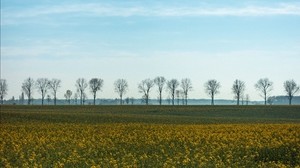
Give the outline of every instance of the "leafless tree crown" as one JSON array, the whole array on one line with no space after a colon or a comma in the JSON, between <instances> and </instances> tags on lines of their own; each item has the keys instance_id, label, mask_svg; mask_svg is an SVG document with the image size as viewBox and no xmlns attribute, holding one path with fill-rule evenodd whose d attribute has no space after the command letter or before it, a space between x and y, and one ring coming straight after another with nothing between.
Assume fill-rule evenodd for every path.
<instances>
[{"instance_id":1,"label":"leafless tree crown","mask_svg":"<svg viewBox=\"0 0 300 168\"><path fill-rule=\"evenodd\" d=\"M54 101L55 106L56 104L57 96L57 92L58 90L61 86L61 80L59 79L53 79L49 81L49 87L51 88L52 92L54 99L53 97Z\"/></svg>"},{"instance_id":2,"label":"leafless tree crown","mask_svg":"<svg viewBox=\"0 0 300 168\"><path fill-rule=\"evenodd\" d=\"M44 99L47 93L49 86L49 80L46 78L38 78L36 81L36 86L38 89L38 90L42 97L42 105L44 105Z\"/></svg>"},{"instance_id":3,"label":"leafless tree crown","mask_svg":"<svg viewBox=\"0 0 300 168\"><path fill-rule=\"evenodd\" d=\"M273 89L273 82L272 82L267 78L261 78L263 79L259 79L257 83L255 84L255 88L259 91L261 96L264 98L265 104L266 106L267 102L267 98L271 95L269 95L270 93Z\"/></svg>"},{"instance_id":4,"label":"leafless tree crown","mask_svg":"<svg viewBox=\"0 0 300 168\"><path fill-rule=\"evenodd\" d=\"M154 83L158 86L159 98L159 103L161 106L162 102L162 94L163 88L166 82L166 79L164 77L160 76L159 76L154 79Z\"/></svg>"},{"instance_id":5,"label":"leafless tree crown","mask_svg":"<svg viewBox=\"0 0 300 168\"><path fill-rule=\"evenodd\" d=\"M208 81L204 84L205 88L205 92L210 96L211 96L211 105L214 105L214 96L219 93L219 89L221 86L219 82L217 80L213 79Z\"/></svg>"},{"instance_id":6,"label":"leafless tree crown","mask_svg":"<svg viewBox=\"0 0 300 168\"><path fill-rule=\"evenodd\" d=\"M126 95L126 93L128 89L128 84L126 80L124 79L119 79L115 81L114 84L115 88L115 92L119 94L120 98L120 102L121 106L123 104L122 102L122 98L125 93Z\"/></svg>"},{"instance_id":7,"label":"leafless tree crown","mask_svg":"<svg viewBox=\"0 0 300 168\"><path fill-rule=\"evenodd\" d=\"M67 90L65 94L64 93L64 97L65 97L67 102L68 102L69 105L71 102L72 91L71 90Z\"/></svg>"},{"instance_id":8,"label":"leafless tree crown","mask_svg":"<svg viewBox=\"0 0 300 168\"><path fill-rule=\"evenodd\" d=\"M298 86L294 80L288 80L284 82L284 89L288 97L289 101L289 105L293 104L292 103L292 99L294 96L299 90L299 84Z\"/></svg>"},{"instance_id":9,"label":"leafless tree crown","mask_svg":"<svg viewBox=\"0 0 300 168\"><path fill-rule=\"evenodd\" d=\"M85 90L86 89L88 85L85 79L84 78L81 78L77 79L77 80L75 85L77 89L77 93L78 91L80 95L80 103L82 106L84 102Z\"/></svg>"},{"instance_id":10,"label":"leafless tree crown","mask_svg":"<svg viewBox=\"0 0 300 168\"><path fill-rule=\"evenodd\" d=\"M22 89L26 96L27 96L28 100L28 104L30 104L33 97L32 95L33 95L34 86L35 82L32 78L28 77L30 78L25 79L25 80L22 85Z\"/></svg>"},{"instance_id":11,"label":"leafless tree crown","mask_svg":"<svg viewBox=\"0 0 300 168\"><path fill-rule=\"evenodd\" d=\"M94 102L94 106L95 104L95 103L97 91L101 91L101 89L103 85L103 79L97 78L92 78L89 82L89 84L91 91L93 94Z\"/></svg>"},{"instance_id":12,"label":"leafless tree crown","mask_svg":"<svg viewBox=\"0 0 300 168\"><path fill-rule=\"evenodd\" d=\"M234 82L234 83L232 87L232 91L235 96L235 97L237 100L237 105L239 105L240 98L241 98L245 90L245 83L243 81L236 79Z\"/></svg>"},{"instance_id":13,"label":"leafless tree crown","mask_svg":"<svg viewBox=\"0 0 300 168\"><path fill-rule=\"evenodd\" d=\"M185 101L185 105L187 105L188 93L188 92L192 90L192 83L190 79L186 78L185 78L181 80L181 86L184 96Z\"/></svg>"},{"instance_id":14,"label":"leafless tree crown","mask_svg":"<svg viewBox=\"0 0 300 168\"><path fill-rule=\"evenodd\" d=\"M148 105L149 101L149 94L151 89L154 85L154 81L148 78L148 79L143 80L138 86L139 92L144 94L143 96L145 100L146 105Z\"/></svg>"},{"instance_id":15,"label":"leafless tree crown","mask_svg":"<svg viewBox=\"0 0 300 168\"><path fill-rule=\"evenodd\" d=\"M169 92L172 98L172 105L174 105L175 95L175 91L179 85L179 83L177 79L172 79L168 81L167 84L167 89Z\"/></svg>"}]
</instances>

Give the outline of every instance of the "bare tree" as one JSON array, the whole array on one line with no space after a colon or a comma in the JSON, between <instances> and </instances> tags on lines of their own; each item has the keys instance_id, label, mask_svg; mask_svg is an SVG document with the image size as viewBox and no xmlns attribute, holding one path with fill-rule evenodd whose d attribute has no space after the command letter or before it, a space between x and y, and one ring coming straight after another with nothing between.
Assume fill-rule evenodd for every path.
<instances>
[{"instance_id":1,"label":"bare tree","mask_svg":"<svg viewBox=\"0 0 300 168\"><path fill-rule=\"evenodd\" d=\"M58 89L61 87L61 80L59 79L51 79L53 80L49 81L49 86L52 91L54 103L55 106L57 101L57 95L56 97Z\"/></svg>"},{"instance_id":2,"label":"bare tree","mask_svg":"<svg viewBox=\"0 0 300 168\"><path fill-rule=\"evenodd\" d=\"M0 95L1 103L2 105L4 101L4 97L7 95L7 91L8 89L6 79L0 79Z\"/></svg>"},{"instance_id":3,"label":"bare tree","mask_svg":"<svg viewBox=\"0 0 300 168\"><path fill-rule=\"evenodd\" d=\"M266 106L267 102L267 99L271 90L273 89L273 82L272 82L267 78L261 78L263 79L259 79L257 83L255 84L255 88L262 93L261 94L261 95L264 99L264 103Z\"/></svg>"},{"instance_id":4,"label":"bare tree","mask_svg":"<svg viewBox=\"0 0 300 168\"><path fill-rule=\"evenodd\" d=\"M25 100L24 96L24 92L23 91L19 97L19 104L23 105L24 103L24 98Z\"/></svg>"},{"instance_id":5,"label":"bare tree","mask_svg":"<svg viewBox=\"0 0 300 168\"><path fill-rule=\"evenodd\" d=\"M101 89L103 85L103 79L98 78L94 78L90 80L89 83L90 88L92 93L93 93L93 97L94 99L93 103L94 105L96 104L95 100L96 102L96 95L97 91L101 91Z\"/></svg>"},{"instance_id":6,"label":"bare tree","mask_svg":"<svg viewBox=\"0 0 300 168\"><path fill-rule=\"evenodd\" d=\"M213 79L208 81L204 84L205 90L205 91L210 97L211 95L211 105L214 105L214 96L219 93L219 89L221 86L219 82L217 80Z\"/></svg>"},{"instance_id":7,"label":"bare tree","mask_svg":"<svg viewBox=\"0 0 300 168\"><path fill-rule=\"evenodd\" d=\"M166 82L166 79L164 77L160 76L159 76L154 79L154 83L158 86L159 98L159 103L161 106L162 102L162 94L163 88Z\"/></svg>"},{"instance_id":8,"label":"bare tree","mask_svg":"<svg viewBox=\"0 0 300 168\"><path fill-rule=\"evenodd\" d=\"M30 78L25 79L25 80L22 85L22 89L26 95L28 99L28 105L30 105L31 101L33 97L32 98L34 87L34 85L35 83L33 79L29 77Z\"/></svg>"},{"instance_id":9,"label":"bare tree","mask_svg":"<svg viewBox=\"0 0 300 168\"><path fill-rule=\"evenodd\" d=\"M44 105L44 99L48 90L49 86L49 80L46 78L38 78L36 82L36 86L42 97L42 105Z\"/></svg>"},{"instance_id":10,"label":"bare tree","mask_svg":"<svg viewBox=\"0 0 300 168\"><path fill-rule=\"evenodd\" d=\"M234 93L235 97L237 100L237 105L239 105L240 99L243 94L245 90L245 83L243 81L239 80L236 79L234 82L233 86L232 87L232 92Z\"/></svg>"},{"instance_id":11,"label":"bare tree","mask_svg":"<svg viewBox=\"0 0 300 168\"><path fill-rule=\"evenodd\" d=\"M77 105L78 95L76 92L74 95L74 100L76 105Z\"/></svg>"},{"instance_id":12,"label":"bare tree","mask_svg":"<svg viewBox=\"0 0 300 168\"><path fill-rule=\"evenodd\" d=\"M246 105L249 105L250 99L249 94L246 94Z\"/></svg>"},{"instance_id":13,"label":"bare tree","mask_svg":"<svg viewBox=\"0 0 300 168\"><path fill-rule=\"evenodd\" d=\"M128 84L126 80L124 79L119 79L114 82L115 92L119 94L120 98L120 104L122 105L123 103L122 98L125 93L126 95L126 93L128 89Z\"/></svg>"},{"instance_id":14,"label":"bare tree","mask_svg":"<svg viewBox=\"0 0 300 168\"><path fill-rule=\"evenodd\" d=\"M64 96L66 99L69 105L70 105L71 101L72 91L71 90L67 90L65 94L64 95Z\"/></svg>"},{"instance_id":15,"label":"bare tree","mask_svg":"<svg viewBox=\"0 0 300 168\"><path fill-rule=\"evenodd\" d=\"M181 80L181 87L184 95L185 101L185 105L187 105L188 99L188 92L192 90L192 84L190 79L186 78L185 78Z\"/></svg>"},{"instance_id":16,"label":"bare tree","mask_svg":"<svg viewBox=\"0 0 300 168\"><path fill-rule=\"evenodd\" d=\"M284 82L284 88L289 100L289 105L293 104L292 103L292 99L294 96L299 90L299 84L298 86L294 80L288 80Z\"/></svg>"},{"instance_id":17,"label":"bare tree","mask_svg":"<svg viewBox=\"0 0 300 168\"><path fill-rule=\"evenodd\" d=\"M84 78L81 78L77 79L77 80L75 85L77 89L77 90L80 95L80 104L83 105L84 103L85 90L88 86L88 85L85 79Z\"/></svg>"},{"instance_id":18,"label":"bare tree","mask_svg":"<svg viewBox=\"0 0 300 168\"><path fill-rule=\"evenodd\" d=\"M168 81L167 84L167 90L169 91L172 98L172 105L174 105L175 96L175 92L177 88L179 85L179 83L177 79L172 79Z\"/></svg>"},{"instance_id":19,"label":"bare tree","mask_svg":"<svg viewBox=\"0 0 300 168\"><path fill-rule=\"evenodd\" d=\"M154 81L150 79L146 79L142 81L138 86L139 92L144 94L143 97L145 98L145 102L147 106L149 102L149 94L151 89L154 85Z\"/></svg>"}]
</instances>

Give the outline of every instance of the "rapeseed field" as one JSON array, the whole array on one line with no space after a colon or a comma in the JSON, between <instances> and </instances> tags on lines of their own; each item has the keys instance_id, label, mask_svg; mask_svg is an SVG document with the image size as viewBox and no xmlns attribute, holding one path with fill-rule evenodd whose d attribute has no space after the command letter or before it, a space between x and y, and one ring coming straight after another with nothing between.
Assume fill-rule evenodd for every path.
<instances>
[{"instance_id":1,"label":"rapeseed field","mask_svg":"<svg viewBox=\"0 0 300 168\"><path fill-rule=\"evenodd\" d=\"M297 123L240 123L232 124L228 123L200 124L179 124L119 122L120 123L85 123L87 122L77 123L57 122L57 123L41 121L37 119L26 122L19 120L15 121L11 120L8 122L1 120L0 136L0 167L167 167L278 167L300 167L300 125ZM12 115L11 118L16 118L16 115Z\"/></svg>"}]
</instances>

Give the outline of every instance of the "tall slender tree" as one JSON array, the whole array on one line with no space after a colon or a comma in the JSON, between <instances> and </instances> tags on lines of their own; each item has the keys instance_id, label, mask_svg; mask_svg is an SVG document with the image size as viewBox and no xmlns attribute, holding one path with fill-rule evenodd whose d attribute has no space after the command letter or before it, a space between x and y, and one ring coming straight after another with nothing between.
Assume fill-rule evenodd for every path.
<instances>
[{"instance_id":1,"label":"tall slender tree","mask_svg":"<svg viewBox=\"0 0 300 168\"><path fill-rule=\"evenodd\" d=\"M78 79L77 80L75 85L77 89L77 90L80 95L80 104L83 105L84 103L85 94L85 90L88 86L88 85L85 79L84 78L80 78Z\"/></svg>"},{"instance_id":2,"label":"tall slender tree","mask_svg":"<svg viewBox=\"0 0 300 168\"><path fill-rule=\"evenodd\" d=\"M294 96L299 90L299 84L298 86L294 80L288 80L284 82L284 89L288 97L289 101L289 105L293 104L292 103L292 100Z\"/></svg>"},{"instance_id":3,"label":"tall slender tree","mask_svg":"<svg viewBox=\"0 0 300 168\"><path fill-rule=\"evenodd\" d=\"M217 80L213 79L208 81L204 84L205 90L205 91L210 97L211 95L211 105L214 105L214 96L219 93L219 89L221 86L219 82Z\"/></svg>"},{"instance_id":4,"label":"tall slender tree","mask_svg":"<svg viewBox=\"0 0 300 168\"><path fill-rule=\"evenodd\" d=\"M93 94L94 101L93 102L94 106L96 103L96 97L97 91L101 91L101 89L103 85L103 79L97 78L92 78L89 82L90 89Z\"/></svg>"},{"instance_id":5,"label":"tall slender tree","mask_svg":"<svg viewBox=\"0 0 300 168\"><path fill-rule=\"evenodd\" d=\"M34 79L33 79L29 77L30 78L25 79L25 80L22 85L22 89L23 91L26 95L28 99L28 105L30 105L33 98L32 94L33 96L34 86L35 82Z\"/></svg>"},{"instance_id":6,"label":"tall slender tree","mask_svg":"<svg viewBox=\"0 0 300 168\"><path fill-rule=\"evenodd\" d=\"M190 79L186 78L185 78L181 80L181 86L184 96L185 101L185 105L187 105L188 101L188 92L192 90L192 84Z\"/></svg>"},{"instance_id":7,"label":"tall slender tree","mask_svg":"<svg viewBox=\"0 0 300 168\"><path fill-rule=\"evenodd\" d=\"M7 93L8 88L7 83L5 79L0 79L0 97L1 103L2 105L4 101L4 97L8 94Z\"/></svg>"},{"instance_id":8,"label":"tall slender tree","mask_svg":"<svg viewBox=\"0 0 300 168\"><path fill-rule=\"evenodd\" d=\"M232 87L232 92L234 93L235 97L237 100L237 105L241 104L240 103L240 99L243 94L245 90L245 83L243 81L236 79L234 82L234 83Z\"/></svg>"},{"instance_id":9,"label":"tall slender tree","mask_svg":"<svg viewBox=\"0 0 300 168\"><path fill-rule=\"evenodd\" d=\"M126 95L126 93L128 89L128 84L126 80L124 79L119 79L114 82L115 92L119 94L120 98L120 105L124 104L123 103L122 98L125 93Z\"/></svg>"},{"instance_id":10,"label":"tall slender tree","mask_svg":"<svg viewBox=\"0 0 300 168\"><path fill-rule=\"evenodd\" d=\"M61 86L61 80L59 79L53 79L49 81L49 87L52 91L54 103L55 106L57 103L57 92L58 90Z\"/></svg>"},{"instance_id":11,"label":"tall slender tree","mask_svg":"<svg viewBox=\"0 0 300 168\"><path fill-rule=\"evenodd\" d=\"M256 82L255 87L260 93L261 91L260 95L264 98L264 104L267 105L267 100L271 91L272 91L273 87L273 82L272 82L267 78L261 78L263 79L259 79L257 83Z\"/></svg>"},{"instance_id":12,"label":"tall slender tree","mask_svg":"<svg viewBox=\"0 0 300 168\"><path fill-rule=\"evenodd\" d=\"M172 79L168 81L167 84L167 89L169 92L172 98L172 105L174 105L175 97L175 92L177 88L179 85L179 83L177 79Z\"/></svg>"},{"instance_id":13,"label":"tall slender tree","mask_svg":"<svg viewBox=\"0 0 300 168\"><path fill-rule=\"evenodd\" d=\"M147 106L149 102L149 94L151 89L154 85L154 81L150 79L146 79L142 81L138 86L139 92L144 94L143 97L145 98L145 102Z\"/></svg>"},{"instance_id":14,"label":"tall slender tree","mask_svg":"<svg viewBox=\"0 0 300 168\"><path fill-rule=\"evenodd\" d=\"M166 79L164 77L160 76L159 76L154 79L154 83L158 86L159 98L159 103L161 106L162 102L162 93L164 86L166 82Z\"/></svg>"},{"instance_id":15,"label":"tall slender tree","mask_svg":"<svg viewBox=\"0 0 300 168\"><path fill-rule=\"evenodd\" d=\"M36 86L42 97L41 96L42 100L42 105L44 105L44 99L48 90L49 86L49 80L46 78L38 78L36 81Z\"/></svg>"}]
</instances>

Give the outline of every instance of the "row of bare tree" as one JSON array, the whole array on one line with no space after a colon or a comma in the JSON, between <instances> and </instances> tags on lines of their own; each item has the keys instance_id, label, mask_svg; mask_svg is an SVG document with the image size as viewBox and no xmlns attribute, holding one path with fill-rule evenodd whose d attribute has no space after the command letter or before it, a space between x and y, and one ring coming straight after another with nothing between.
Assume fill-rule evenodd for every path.
<instances>
[{"instance_id":1,"label":"row of bare tree","mask_svg":"<svg viewBox=\"0 0 300 168\"><path fill-rule=\"evenodd\" d=\"M162 103L162 93L164 89L170 94L173 106L175 103L175 95L182 94L184 99L184 104L187 105L188 103L188 93L193 89L191 79L185 78L180 81L176 79L172 79L167 81L164 77L159 76L154 79L147 79L143 80L138 84L138 88L139 92L143 94L142 98L147 106L149 104L150 92L152 88L156 85L158 89L159 96L158 96L160 106ZM27 96L28 104L31 104L32 96L34 90L37 89L41 96L43 106L46 94L50 91L53 95L54 103L56 105L57 96L57 92L61 85L61 79L56 79L38 78L35 82L35 80L29 77L22 82L22 89L23 93ZM75 98L80 97L80 104L82 105L87 97L85 91L89 85L90 90L93 95L93 104L95 105L98 90L101 91L104 81L100 78L93 78L88 81L83 78L77 79L75 84L77 91L74 95ZM255 84L255 88L259 91L260 95L264 98L264 104L267 105L267 100L273 88L273 83L267 78L262 78ZM207 81L204 85L206 93L211 97L211 105L214 105L214 99L215 95L219 93L219 90L221 86L217 80L213 79ZM240 100L244 94L246 86L244 82L240 80L236 79L232 86L232 91L236 100L238 106L240 104ZM291 105L292 99L297 92L299 92L299 87L294 80L288 80L284 82L284 89L286 93L289 100L289 104ZM128 90L128 82L124 79L119 79L114 82L114 86L115 92L119 95L120 99L120 104L124 103L122 100L124 95ZM3 104L4 98L7 94L8 89L6 80L1 78L0 83L0 92L1 104ZM69 103L73 94L71 90L67 90L64 96ZM178 90L178 87L181 87L181 90Z\"/></svg>"}]
</instances>

